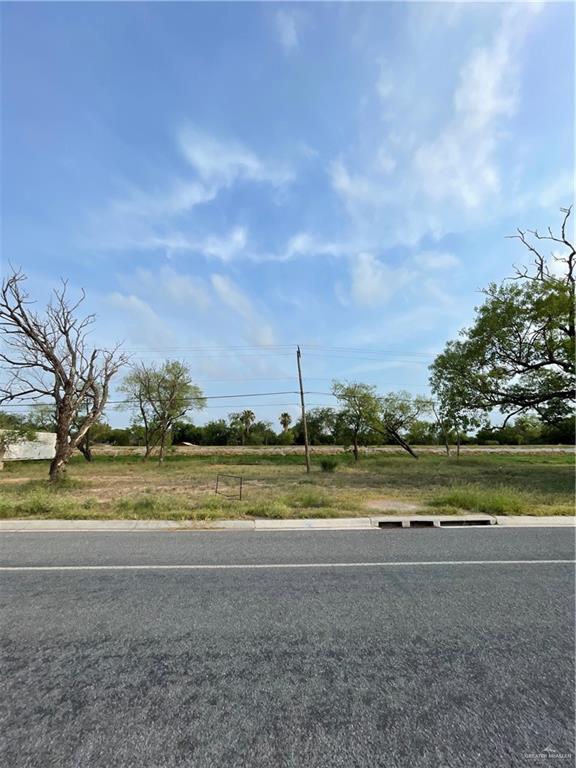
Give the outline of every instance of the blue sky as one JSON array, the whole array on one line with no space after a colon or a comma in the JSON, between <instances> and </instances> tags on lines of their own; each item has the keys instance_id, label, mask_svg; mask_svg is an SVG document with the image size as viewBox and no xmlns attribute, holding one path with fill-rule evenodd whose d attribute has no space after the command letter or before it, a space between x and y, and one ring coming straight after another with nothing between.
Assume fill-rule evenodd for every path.
<instances>
[{"instance_id":1,"label":"blue sky","mask_svg":"<svg viewBox=\"0 0 576 768\"><path fill-rule=\"evenodd\" d=\"M95 342L108 345L122 339L137 359L184 359L207 395L291 391L295 388L295 344L301 344L307 391L326 393L333 378L364 381L385 390L427 393L427 366L448 339L471 321L481 286L507 276L524 255L516 241L504 239L518 227L554 226L574 195L574 9L572 4L418 3L2 3L2 257L28 272L32 293L43 300L60 275L69 279L71 290L87 289L87 307L98 314ZM251 405L259 417L274 420L282 409L298 415L295 395L213 401L199 422ZM328 394L309 394L308 404L333 404Z\"/></svg>"}]
</instances>

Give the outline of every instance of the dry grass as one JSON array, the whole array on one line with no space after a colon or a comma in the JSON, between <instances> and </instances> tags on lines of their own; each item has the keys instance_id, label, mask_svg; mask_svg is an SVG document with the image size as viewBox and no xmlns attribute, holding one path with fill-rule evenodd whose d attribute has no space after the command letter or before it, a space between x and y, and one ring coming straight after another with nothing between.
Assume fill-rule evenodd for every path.
<instances>
[{"instance_id":1,"label":"dry grass","mask_svg":"<svg viewBox=\"0 0 576 768\"><path fill-rule=\"evenodd\" d=\"M321 453L313 456L312 472L308 477L303 469L301 456L292 451L282 453L276 448L251 452L225 449L212 455L173 453L162 466L135 455L110 456L102 451L91 465L78 456L71 464L68 481L53 489L46 481L46 462L21 462L8 464L0 476L0 517L62 518L197 519L269 517L273 518L375 515L369 503L384 499L390 508L401 509L403 504L420 504L423 511L431 507L443 513L465 510L492 512L498 514L573 514L573 455L558 453L529 454L523 451L466 455L458 461L434 454L423 454L418 461L398 452L372 453L355 465L349 455L340 454L336 473L321 472ZM223 473L243 476L243 501L215 493L216 476ZM237 490L233 480L229 480L228 490L231 496Z\"/></svg>"}]
</instances>

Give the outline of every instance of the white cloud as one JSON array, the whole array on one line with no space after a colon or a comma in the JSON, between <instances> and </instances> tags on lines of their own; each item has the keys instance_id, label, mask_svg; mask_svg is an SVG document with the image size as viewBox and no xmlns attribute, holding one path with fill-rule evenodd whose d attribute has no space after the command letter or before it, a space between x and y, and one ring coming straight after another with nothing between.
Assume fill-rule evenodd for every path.
<instances>
[{"instance_id":1,"label":"white cloud","mask_svg":"<svg viewBox=\"0 0 576 768\"><path fill-rule=\"evenodd\" d=\"M222 235L193 236L176 231L165 234L158 234L148 231L141 233L123 233L119 239L113 241L109 239L107 246L116 248L145 251L150 250L164 250L168 256L184 253L196 254L226 262L230 261L244 253L248 240L248 233L245 227L235 227L227 233Z\"/></svg>"},{"instance_id":2,"label":"white cloud","mask_svg":"<svg viewBox=\"0 0 576 768\"><path fill-rule=\"evenodd\" d=\"M519 7L509 7L504 11L499 28L490 44L473 50L461 69L458 84L453 97L453 115L444 130L433 141L422 144L415 153L414 168L418 181L429 198L437 202L453 202L469 209L478 208L499 194L501 187L500 171L497 153L502 133L502 121L516 113L519 83L518 60L518 49L525 35L529 18L535 12L522 3Z\"/></svg>"},{"instance_id":3,"label":"white cloud","mask_svg":"<svg viewBox=\"0 0 576 768\"><path fill-rule=\"evenodd\" d=\"M509 176L503 170L506 159L503 150L509 138L507 128L518 107L520 78L521 50L536 11L531 3L496 7L484 20L497 19L496 27L484 43L465 50L448 105L443 107L446 96L446 77L432 80L414 51L407 51L410 63L408 82L397 74L402 60L391 62L379 61L370 103L380 119L381 137L375 140L370 151L369 137L379 125L367 124L352 152L363 159L358 162L347 157L337 159L329 168L333 188L345 205L356 231L366 243L377 242L381 245L416 244L426 235L436 238L492 215L501 207L504 199L510 210L517 196L511 193ZM453 25L467 23L470 14L459 13L451 20ZM457 55L456 49L446 51L447 71ZM465 36L469 30L451 29L450 36ZM449 9L438 10L438 23L445 14L450 15ZM423 89L422 99L413 99L419 89ZM431 86L438 92L429 93Z\"/></svg>"},{"instance_id":4,"label":"white cloud","mask_svg":"<svg viewBox=\"0 0 576 768\"><path fill-rule=\"evenodd\" d=\"M133 315L137 315L141 318L155 322L159 320L158 316L150 306L146 302L135 295L125 295L118 292L113 292L108 298L108 304L117 309L125 310Z\"/></svg>"},{"instance_id":5,"label":"white cloud","mask_svg":"<svg viewBox=\"0 0 576 768\"><path fill-rule=\"evenodd\" d=\"M134 275L122 278L123 283L132 283L156 298L163 298L171 303L184 305L192 309L205 309L210 306L211 300L208 287L203 280L176 271L170 267L164 265L158 272L146 269L137 269Z\"/></svg>"},{"instance_id":6,"label":"white cloud","mask_svg":"<svg viewBox=\"0 0 576 768\"><path fill-rule=\"evenodd\" d=\"M379 67L379 75L377 80L376 89L379 97L385 110L387 109L389 99L393 95L395 88L395 80L390 67L387 62L381 60Z\"/></svg>"},{"instance_id":7,"label":"white cloud","mask_svg":"<svg viewBox=\"0 0 576 768\"><path fill-rule=\"evenodd\" d=\"M459 266L459 261L457 257L451 253L447 253L430 251L426 251L417 254L414 258L415 263L422 268L429 270L439 270L450 269Z\"/></svg>"},{"instance_id":8,"label":"white cloud","mask_svg":"<svg viewBox=\"0 0 576 768\"><path fill-rule=\"evenodd\" d=\"M295 257L306 256L341 256L346 254L350 250L350 246L346 243L340 243L319 238L307 232L303 232L295 235L289 240L281 260L288 260Z\"/></svg>"},{"instance_id":9,"label":"white cloud","mask_svg":"<svg viewBox=\"0 0 576 768\"><path fill-rule=\"evenodd\" d=\"M218 296L225 305L232 309L246 319L252 319L255 313L251 302L247 296L239 289L229 277L219 274L211 274L211 282L213 287Z\"/></svg>"},{"instance_id":10,"label":"white cloud","mask_svg":"<svg viewBox=\"0 0 576 768\"><path fill-rule=\"evenodd\" d=\"M268 324L263 324L252 326L248 331L248 338L256 344L263 347L273 345L276 343L276 339L273 328Z\"/></svg>"},{"instance_id":11,"label":"white cloud","mask_svg":"<svg viewBox=\"0 0 576 768\"><path fill-rule=\"evenodd\" d=\"M571 204L575 196L575 179L573 173L567 172L560 175L555 179L544 184L539 196L539 203L542 208L565 207Z\"/></svg>"},{"instance_id":12,"label":"white cloud","mask_svg":"<svg viewBox=\"0 0 576 768\"><path fill-rule=\"evenodd\" d=\"M165 347L174 344L174 334L149 304L139 297L133 294L123 294L115 292L106 297L106 302L109 307L119 313L121 319L118 324L127 334L129 341L135 344L142 344L149 347Z\"/></svg>"},{"instance_id":13,"label":"white cloud","mask_svg":"<svg viewBox=\"0 0 576 768\"><path fill-rule=\"evenodd\" d=\"M363 305L380 305L384 304L406 287L415 275L411 270L402 267L395 269L390 267L369 253L360 253L353 261L351 269L352 284L351 289L352 296L357 303Z\"/></svg>"},{"instance_id":14,"label":"white cloud","mask_svg":"<svg viewBox=\"0 0 576 768\"><path fill-rule=\"evenodd\" d=\"M226 262L243 251L247 243L247 230L237 225L230 233L222 235L198 235L183 225L183 216L190 213L197 206L214 202L223 190L241 182L268 184L278 191L293 179L293 173L279 163L267 162L235 140L223 141L187 125L178 133L178 145L197 178L178 178L152 189L128 188L123 195L112 200L103 211L92 216L92 231L84 238L92 247L96 242L102 248L142 250L163 249L170 251L199 252ZM192 175L189 168L186 175Z\"/></svg>"},{"instance_id":15,"label":"white cloud","mask_svg":"<svg viewBox=\"0 0 576 768\"><path fill-rule=\"evenodd\" d=\"M380 147L377 152L377 156L376 158L379 170L384 174L388 174L392 172L396 167L396 161L391 155L385 147Z\"/></svg>"},{"instance_id":16,"label":"white cloud","mask_svg":"<svg viewBox=\"0 0 576 768\"><path fill-rule=\"evenodd\" d=\"M147 248L164 248L170 252L185 252L196 253L226 262L231 260L243 252L248 240L247 230L243 227L236 227L224 235L210 235L203 238L189 236L177 233L173 235L154 237L148 241Z\"/></svg>"},{"instance_id":17,"label":"white cloud","mask_svg":"<svg viewBox=\"0 0 576 768\"><path fill-rule=\"evenodd\" d=\"M178 135L178 142L183 155L207 187L225 188L238 181L266 182L278 187L292 180L293 176L289 170L273 163L265 162L252 151L235 140L224 141L200 131L189 125L181 129Z\"/></svg>"},{"instance_id":18,"label":"white cloud","mask_svg":"<svg viewBox=\"0 0 576 768\"><path fill-rule=\"evenodd\" d=\"M219 259L223 261L228 261L240 253L244 251L247 243L247 230L242 227L235 227L227 236L223 237L212 236L205 239L202 243L201 248L202 252L211 257Z\"/></svg>"},{"instance_id":19,"label":"white cloud","mask_svg":"<svg viewBox=\"0 0 576 768\"><path fill-rule=\"evenodd\" d=\"M228 307L243 318L247 324L247 334L252 341L260 346L274 344L275 337L272 327L262 319L248 296L227 276L215 273L211 275L211 283L216 294L224 305Z\"/></svg>"},{"instance_id":20,"label":"white cloud","mask_svg":"<svg viewBox=\"0 0 576 768\"><path fill-rule=\"evenodd\" d=\"M391 190L382 184L382 180L368 175L358 174L354 175L349 172L342 160L338 160L331 164L330 172L334 189L343 197L349 208L353 209L358 205L371 207L382 204L392 200Z\"/></svg>"},{"instance_id":21,"label":"white cloud","mask_svg":"<svg viewBox=\"0 0 576 768\"><path fill-rule=\"evenodd\" d=\"M285 52L290 53L299 47L299 40L296 19L294 14L284 10L276 11L275 18L276 31L280 43Z\"/></svg>"},{"instance_id":22,"label":"white cloud","mask_svg":"<svg viewBox=\"0 0 576 768\"><path fill-rule=\"evenodd\" d=\"M111 202L111 214L121 217L131 216L142 217L154 217L175 216L189 211L195 206L212 201L218 192L215 187L209 188L196 182L177 181L169 189L145 192L141 190L133 189L124 197Z\"/></svg>"}]
</instances>

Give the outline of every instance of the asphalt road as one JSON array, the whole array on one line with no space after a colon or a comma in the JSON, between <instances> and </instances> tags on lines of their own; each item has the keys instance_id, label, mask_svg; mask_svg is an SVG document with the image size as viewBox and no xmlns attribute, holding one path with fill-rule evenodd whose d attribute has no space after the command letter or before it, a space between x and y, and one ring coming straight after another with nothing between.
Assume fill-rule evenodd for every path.
<instances>
[{"instance_id":1,"label":"asphalt road","mask_svg":"<svg viewBox=\"0 0 576 768\"><path fill-rule=\"evenodd\" d=\"M574 764L574 533L572 529L477 529L457 530L268 533L238 532L3 534L0 538L0 596L2 647L0 764L12 768L172 768L183 766L194 768L322 768L528 766Z\"/></svg>"}]
</instances>

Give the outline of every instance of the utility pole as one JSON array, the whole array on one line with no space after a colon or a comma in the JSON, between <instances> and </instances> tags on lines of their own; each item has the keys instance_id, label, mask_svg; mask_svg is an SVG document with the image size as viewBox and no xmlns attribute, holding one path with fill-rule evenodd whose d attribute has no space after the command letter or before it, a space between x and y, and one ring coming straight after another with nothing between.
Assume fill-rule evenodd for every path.
<instances>
[{"instance_id":1,"label":"utility pole","mask_svg":"<svg viewBox=\"0 0 576 768\"><path fill-rule=\"evenodd\" d=\"M309 449L307 425L302 377L301 368L301 353L299 345L297 348L297 362L301 402L302 420L304 435L306 469L307 473L310 473L310 464Z\"/></svg>"}]
</instances>

